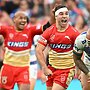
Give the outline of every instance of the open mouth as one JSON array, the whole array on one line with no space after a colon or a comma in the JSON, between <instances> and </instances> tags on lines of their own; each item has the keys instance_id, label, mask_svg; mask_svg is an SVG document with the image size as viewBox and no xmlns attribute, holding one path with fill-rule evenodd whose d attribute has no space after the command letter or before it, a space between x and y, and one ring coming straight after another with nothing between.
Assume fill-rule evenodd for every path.
<instances>
[{"instance_id":1,"label":"open mouth","mask_svg":"<svg viewBox=\"0 0 90 90\"><path fill-rule=\"evenodd\" d=\"M27 23L20 23L20 25L25 25Z\"/></svg>"},{"instance_id":2,"label":"open mouth","mask_svg":"<svg viewBox=\"0 0 90 90\"><path fill-rule=\"evenodd\" d=\"M20 26L25 26L27 24L25 23L19 23Z\"/></svg>"},{"instance_id":3,"label":"open mouth","mask_svg":"<svg viewBox=\"0 0 90 90\"><path fill-rule=\"evenodd\" d=\"M62 23L66 23L68 21L63 19L61 21Z\"/></svg>"}]
</instances>

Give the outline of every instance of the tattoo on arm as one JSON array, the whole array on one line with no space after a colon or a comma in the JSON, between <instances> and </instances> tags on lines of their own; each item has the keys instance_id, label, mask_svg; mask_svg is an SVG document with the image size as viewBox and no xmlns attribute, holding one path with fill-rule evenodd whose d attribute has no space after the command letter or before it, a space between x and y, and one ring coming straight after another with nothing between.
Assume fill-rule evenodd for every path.
<instances>
[{"instance_id":1,"label":"tattoo on arm","mask_svg":"<svg viewBox=\"0 0 90 90\"><path fill-rule=\"evenodd\" d=\"M80 70L86 74L89 72L88 68L86 66L82 60L81 61L81 56L76 56L78 55L73 54L73 57L76 65Z\"/></svg>"}]
</instances>

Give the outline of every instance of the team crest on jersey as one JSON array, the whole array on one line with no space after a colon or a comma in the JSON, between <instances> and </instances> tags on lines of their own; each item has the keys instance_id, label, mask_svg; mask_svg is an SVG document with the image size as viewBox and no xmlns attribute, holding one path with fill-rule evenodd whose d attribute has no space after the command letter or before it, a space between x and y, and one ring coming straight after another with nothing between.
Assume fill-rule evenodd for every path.
<instances>
[{"instance_id":1,"label":"team crest on jersey","mask_svg":"<svg viewBox=\"0 0 90 90\"><path fill-rule=\"evenodd\" d=\"M12 39L14 35L12 34L14 33L10 33L9 36L11 39Z\"/></svg>"},{"instance_id":2,"label":"team crest on jersey","mask_svg":"<svg viewBox=\"0 0 90 90\"><path fill-rule=\"evenodd\" d=\"M53 41L55 37L55 35L51 35L50 38L51 41Z\"/></svg>"},{"instance_id":3,"label":"team crest on jersey","mask_svg":"<svg viewBox=\"0 0 90 90\"><path fill-rule=\"evenodd\" d=\"M2 76L1 81L2 84L6 84L7 82L7 76Z\"/></svg>"}]
</instances>

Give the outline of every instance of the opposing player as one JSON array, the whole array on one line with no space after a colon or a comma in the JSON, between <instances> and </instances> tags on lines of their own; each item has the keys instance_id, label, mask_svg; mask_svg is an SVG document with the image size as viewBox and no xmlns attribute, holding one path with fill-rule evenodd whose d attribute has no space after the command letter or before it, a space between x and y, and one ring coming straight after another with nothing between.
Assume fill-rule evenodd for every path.
<instances>
[{"instance_id":1,"label":"opposing player","mask_svg":"<svg viewBox=\"0 0 90 90\"><path fill-rule=\"evenodd\" d=\"M30 50L32 43L34 35L39 34L43 33L42 32L42 27L45 30L49 25L50 27L49 21L46 25L42 26L38 25L39 26L32 26L28 25L28 21L27 17L25 13L21 11L17 11L19 12L16 12L14 17L13 20L14 22L14 26L0 26L0 34L3 35L3 36L5 40L5 52L3 64L4 62L4 64L1 71L0 78L0 86L1 86L0 90L8 90L13 89L15 83L19 84L18 85L19 90L30 90L29 73L29 67L30 59L29 61L30 55ZM1 39L0 37L0 41L1 43Z\"/></svg>"},{"instance_id":2,"label":"opposing player","mask_svg":"<svg viewBox=\"0 0 90 90\"><path fill-rule=\"evenodd\" d=\"M73 52L73 57L76 64L78 68L82 71L80 75L81 77L81 81L83 89L84 90L90 90L90 29L86 32L81 33L77 38L76 38L74 47ZM82 57L83 55L84 59L83 61L81 57Z\"/></svg>"},{"instance_id":3,"label":"opposing player","mask_svg":"<svg viewBox=\"0 0 90 90\"><path fill-rule=\"evenodd\" d=\"M30 57L30 82L31 82L30 86L30 90L34 90L34 88L37 78L38 67L37 64L38 63L37 60L35 49L35 45L34 44L31 46Z\"/></svg>"},{"instance_id":4,"label":"opposing player","mask_svg":"<svg viewBox=\"0 0 90 90\"><path fill-rule=\"evenodd\" d=\"M54 24L44 32L43 33L41 36L37 46L36 49L38 60L39 61L42 68L46 76L48 76L48 79L46 83L47 87L47 90L66 90L70 82L73 78L75 69L75 65L72 54L74 42L76 38L79 34L79 33L75 28L70 25L69 26L68 20L69 22L69 11L66 6L60 5L55 8L55 15L56 23ZM44 50L47 45L49 46L51 50L49 52L49 63L48 68L45 61L45 57L43 53Z\"/></svg>"}]
</instances>

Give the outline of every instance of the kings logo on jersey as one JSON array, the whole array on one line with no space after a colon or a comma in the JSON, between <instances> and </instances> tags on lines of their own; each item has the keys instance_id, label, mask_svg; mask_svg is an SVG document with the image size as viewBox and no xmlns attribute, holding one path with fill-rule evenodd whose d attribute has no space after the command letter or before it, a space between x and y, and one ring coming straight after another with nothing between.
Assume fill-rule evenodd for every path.
<instances>
[{"instance_id":1,"label":"kings logo on jersey","mask_svg":"<svg viewBox=\"0 0 90 90\"><path fill-rule=\"evenodd\" d=\"M27 47L29 43L30 42L8 42L8 46L15 47Z\"/></svg>"}]
</instances>

